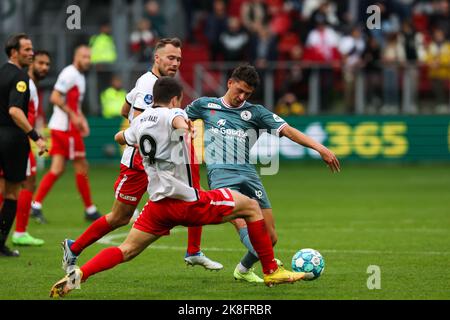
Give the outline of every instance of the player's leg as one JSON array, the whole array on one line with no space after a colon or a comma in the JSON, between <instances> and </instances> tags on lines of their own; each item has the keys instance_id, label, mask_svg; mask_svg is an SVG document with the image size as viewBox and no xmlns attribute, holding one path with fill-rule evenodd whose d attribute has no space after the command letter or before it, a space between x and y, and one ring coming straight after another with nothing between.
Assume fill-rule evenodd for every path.
<instances>
[{"instance_id":1,"label":"player's leg","mask_svg":"<svg viewBox=\"0 0 450 320\"><path fill-rule=\"evenodd\" d=\"M62 243L63 252L62 267L68 273L75 265L79 256L83 250L107 234L116 229L129 223L130 220L136 207L135 205L129 205L115 200L113 205L112 212L106 215L101 217L95 221L74 241L66 238Z\"/></svg>"},{"instance_id":2,"label":"player's leg","mask_svg":"<svg viewBox=\"0 0 450 320\"><path fill-rule=\"evenodd\" d=\"M3 172L4 171L0 170L0 209L2 208L3 204L4 197L5 185L5 179L3 177Z\"/></svg>"},{"instance_id":3,"label":"player's leg","mask_svg":"<svg viewBox=\"0 0 450 320\"><path fill-rule=\"evenodd\" d=\"M62 297L66 295L74 289L80 289L80 282L85 282L89 277L97 273L111 269L121 263L129 261L138 255L153 242L157 240L160 236L147 233L134 228L132 228L129 233L125 241L118 247L112 247L104 249L82 266L80 268L76 267L71 271L62 279L53 286L50 293L50 297Z\"/></svg>"},{"instance_id":4,"label":"player's leg","mask_svg":"<svg viewBox=\"0 0 450 320\"><path fill-rule=\"evenodd\" d=\"M71 267L75 265L78 257L84 249L108 233L120 227L128 224L136 208L142 197L146 192L148 181L145 171L132 170L122 165L120 171L119 175L114 186L115 194L115 200L112 207L112 211L108 214L99 218L90 225L83 234L78 237L75 241L69 239L65 239L62 244L63 250L62 268L68 272Z\"/></svg>"},{"instance_id":5,"label":"player's leg","mask_svg":"<svg viewBox=\"0 0 450 320\"><path fill-rule=\"evenodd\" d=\"M30 235L27 231L31 208L32 198L36 188L36 169L35 165L30 157L29 162L29 167L27 170L27 178L23 185L18 198L18 202L16 216L16 226L15 231L12 238L12 242L16 245L31 246L42 246L45 242L44 240L36 238Z\"/></svg>"},{"instance_id":6,"label":"player's leg","mask_svg":"<svg viewBox=\"0 0 450 320\"><path fill-rule=\"evenodd\" d=\"M3 207L0 211L0 256L11 257L15 257L19 256L19 252L16 250L10 250L6 245L6 241L8 237L10 231L15 219L17 207L17 201L21 186L21 182L17 182L5 180L4 199Z\"/></svg>"},{"instance_id":7,"label":"player's leg","mask_svg":"<svg viewBox=\"0 0 450 320\"><path fill-rule=\"evenodd\" d=\"M257 275L254 270L253 265L259 260L258 256L251 243L248 231L247 225L244 219L234 219L236 220L230 221L235 227L238 234L241 242L248 250L244 256L241 260L236 266L234 270L233 275L236 280L249 282L250 283L260 283L264 282L262 278Z\"/></svg>"},{"instance_id":8,"label":"player's leg","mask_svg":"<svg viewBox=\"0 0 450 320\"><path fill-rule=\"evenodd\" d=\"M0 138L0 144L1 148L0 153L0 167L3 171L5 181L4 200L3 206L0 212L0 256L11 257L19 256L19 252L15 250L11 251L6 245L6 241L15 219L17 208L17 201L22 184L26 177L26 172L28 156L30 150L28 138L21 132L20 135L12 130L1 131Z\"/></svg>"},{"instance_id":9,"label":"player's leg","mask_svg":"<svg viewBox=\"0 0 450 320\"><path fill-rule=\"evenodd\" d=\"M259 205L262 209L262 212L265 219L267 229L274 245L276 237L273 220L271 205L266 192L258 176L252 173L242 173L239 178L235 177L235 181L239 181L238 186L238 190L243 194L258 201ZM256 252L253 247L248 233L248 229L245 223L242 219L238 219L233 223L236 227L241 241L248 250L236 267L233 274L235 279L250 282L264 282L254 271L253 265L259 260ZM229 173L235 175L237 173Z\"/></svg>"},{"instance_id":10,"label":"player's leg","mask_svg":"<svg viewBox=\"0 0 450 320\"><path fill-rule=\"evenodd\" d=\"M167 224L161 225L154 219L164 219L167 210L163 199L160 203L155 205L150 202L147 203L141 214L136 221L126 239L119 247L108 248L103 250L80 268L76 267L70 270L65 277L53 286L50 295L52 297L63 296L74 289L79 288L81 281L84 281L93 274L110 269L123 262L128 261L135 257L153 242L157 240L160 236L169 234L171 227L167 227Z\"/></svg>"},{"instance_id":11,"label":"player's leg","mask_svg":"<svg viewBox=\"0 0 450 320\"><path fill-rule=\"evenodd\" d=\"M188 247L184 259L187 265L193 266L198 265L202 266L208 270L215 270L217 271L223 269L223 265L216 261L214 261L209 258L201 251L200 246L202 230L201 226L196 227L188 227Z\"/></svg>"},{"instance_id":12,"label":"player's leg","mask_svg":"<svg viewBox=\"0 0 450 320\"><path fill-rule=\"evenodd\" d=\"M73 163L75 173L75 177L77 189L83 201L84 206L85 210L85 218L90 221L94 221L101 217L101 215L92 201L91 192L88 174L88 170L89 166L87 161L85 157L80 158L74 158Z\"/></svg>"},{"instance_id":13,"label":"player's leg","mask_svg":"<svg viewBox=\"0 0 450 320\"><path fill-rule=\"evenodd\" d=\"M41 181L36 192L34 199L32 203L32 211L31 216L35 219L40 223L46 223L47 221L43 214L42 209L42 204L47 195L53 187L55 183L64 172L66 164L66 156L61 153L53 154L51 162L50 169L44 176Z\"/></svg>"},{"instance_id":14,"label":"player's leg","mask_svg":"<svg viewBox=\"0 0 450 320\"><path fill-rule=\"evenodd\" d=\"M196 226L194 227L188 227L188 244L186 253L184 259L187 265L200 265L209 270L219 270L223 269L223 265L218 262L212 260L204 255L200 248L202 231L202 226ZM210 175L208 175L208 183L211 185ZM220 171L216 174L220 175ZM216 189L215 187L210 189Z\"/></svg>"},{"instance_id":15,"label":"player's leg","mask_svg":"<svg viewBox=\"0 0 450 320\"><path fill-rule=\"evenodd\" d=\"M267 231L266 224L258 202L247 197L238 192L232 191L231 192L235 205L232 213L223 217L224 222L230 221L237 218L244 218L246 222L251 242L254 248L257 253L262 265L264 274L264 282L269 286L280 283L291 283L302 279L304 275L303 273L298 274L290 272L279 266L274 258L274 253L271 239Z\"/></svg>"},{"instance_id":16,"label":"player's leg","mask_svg":"<svg viewBox=\"0 0 450 320\"><path fill-rule=\"evenodd\" d=\"M249 238L248 231L246 224L238 223L234 223L238 231L241 241L249 250L246 255L242 258L235 271L237 270L236 274L242 273L247 274L248 270L252 269L254 264L259 260L257 255L253 247ZM266 228L270 236L273 246L275 246L278 238L275 228L275 225L273 216L273 212L271 208L267 208L265 209L261 209L263 214L266 225ZM283 264L278 260L276 261L280 264Z\"/></svg>"}]
</instances>

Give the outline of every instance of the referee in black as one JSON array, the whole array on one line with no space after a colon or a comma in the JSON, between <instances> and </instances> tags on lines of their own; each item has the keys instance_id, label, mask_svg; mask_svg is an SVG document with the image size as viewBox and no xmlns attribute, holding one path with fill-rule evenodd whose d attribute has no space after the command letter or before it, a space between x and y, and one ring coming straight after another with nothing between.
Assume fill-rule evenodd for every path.
<instances>
[{"instance_id":1,"label":"referee in black","mask_svg":"<svg viewBox=\"0 0 450 320\"><path fill-rule=\"evenodd\" d=\"M9 61L0 67L0 168L3 172L5 181L4 202L3 207L0 212L0 256L11 257L19 256L19 252L10 250L5 244L16 214L17 200L22 183L26 178L27 161L30 148L28 137L35 141L39 149L39 154L42 155L46 150L46 142L33 128L27 120L28 105L30 97L29 86L29 78L24 68L31 64L33 56L32 42L26 34L17 34L10 37L6 42L5 49Z\"/></svg>"}]
</instances>

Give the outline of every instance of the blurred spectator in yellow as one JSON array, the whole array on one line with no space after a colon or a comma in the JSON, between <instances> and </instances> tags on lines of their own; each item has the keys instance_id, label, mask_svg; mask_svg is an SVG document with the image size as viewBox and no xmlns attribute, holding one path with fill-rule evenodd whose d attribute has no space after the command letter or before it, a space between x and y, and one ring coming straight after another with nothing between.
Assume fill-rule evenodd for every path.
<instances>
[{"instance_id":1,"label":"blurred spectator in yellow","mask_svg":"<svg viewBox=\"0 0 450 320\"><path fill-rule=\"evenodd\" d=\"M108 119L121 116L121 110L126 97L126 92L122 86L122 82L119 76L114 75L111 80L111 86L102 92L100 97L101 101L102 109L102 113L103 117Z\"/></svg>"},{"instance_id":2,"label":"blurred spectator in yellow","mask_svg":"<svg viewBox=\"0 0 450 320\"><path fill-rule=\"evenodd\" d=\"M436 101L435 111L439 113L450 113L450 108L448 98L446 92L449 86L450 78L450 41L446 40L444 31L439 28L434 30L431 43L425 48L424 61L427 65L429 69L428 73L432 86L433 93Z\"/></svg>"},{"instance_id":3,"label":"blurred spectator in yellow","mask_svg":"<svg viewBox=\"0 0 450 320\"><path fill-rule=\"evenodd\" d=\"M281 116L301 115L305 114L305 110L304 105L300 103L295 95L295 94L289 92L285 94L279 99L279 100L275 108L275 113Z\"/></svg>"},{"instance_id":4,"label":"blurred spectator in yellow","mask_svg":"<svg viewBox=\"0 0 450 320\"><path fill-rule=\"evenodd\" d=\"M113 37L111 35L111 25L107 22L103 22L100 28L100 33L91 37L89 41L89 45L91 49L91 64L111 64L117 61L117 55L116 48Z\"/></svg>"}]
</instances>

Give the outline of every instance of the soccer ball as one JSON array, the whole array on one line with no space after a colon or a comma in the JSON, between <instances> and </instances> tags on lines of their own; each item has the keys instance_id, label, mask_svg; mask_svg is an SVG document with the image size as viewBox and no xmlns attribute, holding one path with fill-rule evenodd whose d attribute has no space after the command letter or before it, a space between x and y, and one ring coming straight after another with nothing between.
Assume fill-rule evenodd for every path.
<instances>
[{"instance_id":1,"label":"soccer ball","mask_svg":"<svg viewBox=\"0 0 450 320\"><path fill-rule=\"evenodd\" d=\"M318 278L323 273L325 266L325 262L321 254L317 251L313 249L307 248L309 249L301 249L293 256L292 261L292 270L295 272L305 272L305 278L302 280L314 280Z\"/></svg>"}]
</instances>

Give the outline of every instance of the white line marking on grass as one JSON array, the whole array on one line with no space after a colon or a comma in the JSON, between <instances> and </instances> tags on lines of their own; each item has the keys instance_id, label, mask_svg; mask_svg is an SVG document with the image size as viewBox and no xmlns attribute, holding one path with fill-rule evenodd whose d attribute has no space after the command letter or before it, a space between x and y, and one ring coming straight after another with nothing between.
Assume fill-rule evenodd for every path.
<instances>
[{"instance_id":1,"label":"white line marking on grass","mask_svg":"<svg viewBox=\"0 0 450 320\"><path fill-rule=\"evenodd\" d=\"M358 249L352 250L321 249L320 252L326 254L326 253L337 254L351 254L384 255L384 254L391 255L430 255L445 256L450 255L450 251L415 251L399 251L385 250L387 251L379 250L360 250ZM116 239L124 239L129 233L120 233L113 235L108 235L104 237L97 241L97 243L107 245L112 245L117 246L121 244L121 242L113 241ZM230 252L241 252L245 251L245 247L237 248L225 248L209 247L205 247L201 250L208 251L214 251L221 252L225 251ZM186 250L186 247L178 246L163 245L159 245L155 244L150 246L151 249L164 250L168 250L181 251ZM290 249L276 248L275 251L278 252L294 252L298 249ZM171 230L171 233L186 232L185 228L181 229L175 229Z\"/></svg>"}]
</instances>

